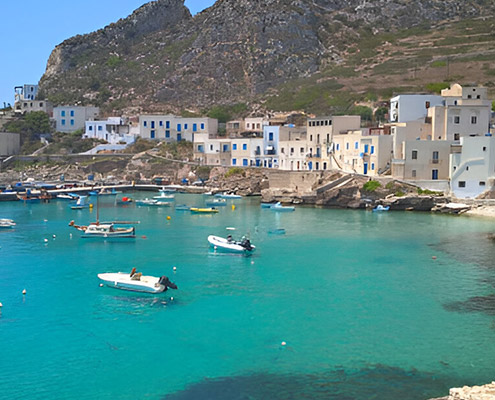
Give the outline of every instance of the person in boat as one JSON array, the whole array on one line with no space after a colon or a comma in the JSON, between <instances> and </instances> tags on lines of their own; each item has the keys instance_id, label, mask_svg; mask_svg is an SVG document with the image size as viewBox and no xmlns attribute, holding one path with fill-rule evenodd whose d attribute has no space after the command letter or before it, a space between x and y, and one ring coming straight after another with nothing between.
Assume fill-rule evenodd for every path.
<instances>
[{"instance_id":1,"label":"person in boat","mask_svg":"<svg viewBox=\"0 0 495 400\"><path fill-rule=\"evenodd\" d=\"M232 243L233 241L233 239L231 235L228 235L227 238L228 243Z\"/></svg>"},{"instance_id":2,"label":"person in boat","mask_svg":"<svg viewBox=\"0 0 495 400\"><path fill-rule=\"evenodd\" d=\"M243 247L248 250L251 250L252 248L250 241L250 240L245 237L243 237L240 244Z\"/></svg>"}]
</instances>

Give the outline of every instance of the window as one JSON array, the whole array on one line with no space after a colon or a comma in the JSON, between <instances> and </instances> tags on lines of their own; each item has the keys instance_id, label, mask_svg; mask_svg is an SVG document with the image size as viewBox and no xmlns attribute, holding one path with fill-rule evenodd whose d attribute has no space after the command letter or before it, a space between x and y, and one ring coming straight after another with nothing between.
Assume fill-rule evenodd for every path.
<instances>
[{"instance_id":1,"label":"window","mask_svg":"<svg viewBox=\"0 0 495 400\"><path fill-rule=\"evenodd\" d=\"M203 123L202 122L200 126L202 131L203 130L205 129L205 124Z\"/></svg>"},{"instance_id":2,"label":"window","mask_svg":"<svg viewBox=\"0 0 495 400\"><path fill-rule=\"evenodd\" d=\"M165 131L165 136L166 138L170 138L170 131L168 130Z\"/></svg>"},{"instance_id":3,"label":"window","mask_svg":"<svg viewBox=\"0 0 495 400\"><path fill-rule=\"evenodd\" d=\"M163 127L163 121L159 121L159 126L162 127Z\"/></svg>"},{"instance_id":4,"label":"window","mask_svg":"<svg viewBox=\"0 0 495 400\"><path fill-rule=\"evenodd\" d=\"M302 146L300 149L300 154L303 154L304 153L304 149Z\"/></svg>"},{"instance_id":5,"label":"window","mask_svg":"<svg viewBox=\"0 0 495 400\"><path fill-rule=\"evenodd\" d=\"M147 127L147 121L143 121L143 126L146 127Z\"/></svg>"},{"instance_id":6,"label":"window","mask_svg":"<svg viewBox=\"0 0 495 400\"><path fill-rule=\"evenodd\" d=\"M417 159L418 152L416 151L418 150L413 150L412 153L412 159Z\"/></svg>"},{"instance_id":7,"label":"window","mask_svg":"<svg viewBox=\"0 0 495 400\"><path fill-rule=\"evenodd\" d=\"M192 127L193 132L196 132L197 130L197 124L195 123L193 123L193 129Z\"/></svg>"},{"instance_id":8,"label":"window","mask_svg":"<svg viewBox=\"0 0 495 400\"><path fill-rule=\"evenodd\" d=\"M359 147L359 142L355 142L354 148L357 150Z\"/></svg>"},{"instance_id":9,"label":"window","mask_svg":"<svg viewBox=\"0 0 495 400\"><path fill-rule=\"evenodd\" d=\"M454 139L455 141L459 141L460 139L460 134L458 133L454 133Z\"/></svg>"},{"instance_id":10,"label":"window","mask_svg":"<svg viewBox=\"0 0 495 400\"><path fill-rule=\"evenodd\" d=\"M89 131L93 131L93 126L89 126L88 129Z\"/></svg>"},{"instance_id":11,"label":"window","mask_svg":"<svg viewBox=\"0 0 495 400\"><path fill-rule=\"evenodd\" d=\"M62 110L61 112L61 116L64 117L66 116L65 110ZM27 103L24 104L27 106Z\"/></svg>"},{"instance_id":12,"label":"window","mask_svg":"<svg viewBox=\"0 0 495 400\"><path fill-rule=\"evenodd\" d=\"M102 126L100 126L102 125L98 126L98 131L102 131Z\"/></svg>"},{"instance_id":13,"label":"window","mask_svg":"<svg viewBox=\"0 0 495 400\"><path fill-rule=\"evenodd\" d=\"M373 163L371 163L371 170L375 170L375 164Z\"/></svg>"},{"instance_id":14,"label":"window","mask_svg":"<svg viewBox=\"0 0 495 400\"><path fill-rule=\"evenodd\" d=\"M372 144L370 154L374 154L374 147Z\"/></svg>"},{"instance_id":15,"label":"window","mask_svg":"<svg viewBox=\"0 0 495 400\"><path fill-rule=\"evenodd\" d=\"M213 151L213 145L210 145L210 150Z\"/></svg>"},{"instance_id":16,"label":"window","mask_svg":"<svg viewBox=\"0 0 495 400\"><path fill-rule=\"evenodd\" d=\"M336 150L339 151L340 149L340 145L338 142L336 145Z\"/></svg>"},{"instance_id":17,"label":"window","mask_svg":"<svg viewBox=\"0 0 495 400\"><path fill-rule=\"evenodd\" d=\"M480 181L479 184L479 186L485 186L485 182L484 181Z\"/></svg>"},{"instance_id":18,"label":"window","mask_svg":"<svg viewBox=\"0 0 495 400\"><path fill-rule=\"evenodd\" d=\"M39 104L39 107L43 107L43 103L41 101Z\"/></svg>"},{"instance_id":19,"label":"window","mask_svg":"<svg viewBox=\"0 0 495 400\"><path fill-rule=\"evenodd\" d=\"M155 138L155 130L151 130L150 133L150 138L153 139Z\"/></svg>"},{"instance_id":20,"label":"window","mask_svg":"<svg viewBox=\"0 0 495 400\"><path fill-rule=\"evenodd\" d=\"M285 148L282 147L280 150L281 154L285 154Z\"/></svg>"},{"instance_id":21,"label":"window","mask_svg":"<svg viewBox=\"0 0 495 400\"><path fill-rule=\"evenodd\" d=\"M416 170L412 170L411 173L413 178L415 178L417 175L417 171Z\"/></svg>"},{"instance_id":22,"label":"window","mask_svg":"<svg viewBox=\"0 0 495 400\"><path fill-rule=\"evenodd\" d=\"M483 150L484 151L486 151L486 147L484 145Z\"/></svg>"},{"instance_id":23,"label":"window","mask_svg":"<svg viewBox=\"0 0 495 400\"><path fill-rule=\"evenodd\" d=\"M464 181L459 181L458 183L458 187L461 188L465 188L466 186L466 182Z\"/></svg>"},{"instance_id":24,"label":"window","mask_svg":"<svg viewBox=\"0 0 495 400\"><path fill-rule=\"evenodd\" d=\"M313 139L313 135L310 135L310 141L314 140Z\"/></svg>"},{"instance_id":25,"label":"window","mask_svg":"<svg viewBox=\"0 0 495 400\"><path fill-rule=\"evenodd\" d=\"M273 141L273 132L269 132L269 141Z\"/></svg>"},{"instance_id":26,"label":"window","mask_svg":"<svg viewBox=\"0 0 495 400\"><path fill-rule=\"evenodd\" d=\"M181 132L181 127L182 129L181 124L177 124L177 131L180 132Z\"/></svg>"},{"instance_id":27,"label":"window","mask_svg":"<svg viewBox=\"0 0 495 400\"><path fill-rule=\"evenodd\" d=\"M477 124L477 116L471 116L471 124Z\"/></svg>"},{"instance_id":28,"label":"window","mask_svg":"<svg viewBox=\"0 0 495 400\"><path fill-rule=\"evenodd\" d=\"M234 157L232 160L232 165L236 165L236 160Z\"/></svg>"},{"instance_id":29,"label":"window","mask_svg":"<svg viewBox=\"0 0 495 400\"><path fill-rule=\"evenodd\" d=\"M198 152L204 152L204 148L203 145L198 145Z\"/></svg>"},{"instance_id":30,"label":"window","mask_svg":"<svg viewBox=\"0 0 495 400\"><path fill-rule=\"evenodd\" d=\"M247 144L243 144L242 147L243 150L247 150Z\"/></svg>"},{"instance_id":31,"label":"window","mask_svg":"<svg viewBox=\"0 0 495 400\"><path fill-rule=\"evenodd\" d=\"M71 119L70 121L70 125L73 126L74 126L75 122L74 119Z\"/></svg>"},{"instance_id":32,"label":"window","mask_svg":"<svg viewBox=\"0 0 495 400\"><path fill-rule=\"evenodd\" d=\"M454 116L454 124L459 124L460 122L460 116Z\"/></svg>"},{"instance_id":33,"label":"window","mask_svg":"<svg viewBox=\"0 0 495 400\"><path fill-rule=\"evenodd\" d=\"M70 116L73 117L74 117L74 110L71 110L70 112Z\"/></svg>"},{"instance_id":34,"label":"window","mask_svg":"<svg viewBox=\"0 0 495 400\"><path fill-rule=\"evenodd\" d=\"M166 129L170 129L170 121L166 121Z\"/></svg>"},{"instance_id":35,"label":"window","mask_svg":"<svg viewBox=\"0 0 495 400\"><path fill-rule=\"evenodd\" d=\"M439 153L438 151L434 151L432 154L432 163L438 163L439 159Z\"/></svg>"},{"instance_id":36,"label":"window","mask_svg":"<svg viewBox=\"0 0 495 400\"><path fill-rule=\"evenodd\" d=\"M247 159L243 159L243 166L248 166L248 160Z\"/></svg>"},{"instance_id":37,"label":"window","mask_svg":"<svg viewBox=\"0 0 495 400\"><path fill-rule=\"evenodd\" d=\"M61 122L62 126L65 126L65 121L66 123L65 119L62 119Z\"/></svg>"},{"instance_id":38,"label":"window","mask_svg":"<svg viewBox=\"0 0 495 400\"><path fill-rule=\"evenodd\" d=\"M155 121L151 121L151 129L155 129Z\"/></svg>"},{"instance_id":39,"label":"window","mask_svg":"<svg viewBox=\"0 0 495 400\"><path fill-rule=\"evenodd\" d=\"M364 153L368 153L369 149L369 145L367 144L365 144L364 147Z\"/></svg>"},{"instance_id":40,"label":"window","mask_svg":"<svg viewBox=\"0 0 495 400\"><path fill-rule=\"evenodd\" d=\"M349 143L346 143L346 150L349 150Z\"/></svg>"},{"instance_id":41,"label":"window","mask_svg":"<svg viewBox=\"0 0 495 400\"><path fill-rule=\"evenodd\" d=\"M228 152L228 146L229 145L225 144L223 146L223 152Z\"/></svg>"},{"instance_id":42,"label":"window","mask_svg":"<svg viewBox=\"0 0 495 400\"><path fill-rule=\"evenodd\" d=\"M184 124L184 130L187 130L188 128L188 124Z\"/></svg>"},{"instance_id":43,"label":"window","mask_svg":"<svg viewBox=\"0 0 495 400\"><path fill-rule=\"evenodd\" d=\"M233 150L237 150L237 144L232 144L232 148Z\"/></svg>"}]
</instances>

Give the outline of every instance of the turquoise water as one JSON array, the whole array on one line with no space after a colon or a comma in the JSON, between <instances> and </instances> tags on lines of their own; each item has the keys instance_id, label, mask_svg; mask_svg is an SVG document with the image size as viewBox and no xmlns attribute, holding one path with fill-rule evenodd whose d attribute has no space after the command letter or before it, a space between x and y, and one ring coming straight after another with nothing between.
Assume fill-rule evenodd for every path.
<instances>
[{"instance_id":1,"label":"turquoise water","mask_svg":"<svg viewBox=\"0 0 495 400\"><path fill-rule=\"evenodd\" d=\"M107 241L81 239L79 232L67 226L70 219L82 224L95 220L95 211L71 211L63 200L45 204L0 203L0 217L15 219L18 225L13 231L0 231L0 300L3 304L0 317L0 398L61 399L302 399L421 399L448 394L448 387L491 382L495 372L495 244L486 234L495 231L495 222L469 218L394 212L380 214L363 211L299 208L293 213L277 213L259 207L259 198L235 200L214 215L193 215L173 208L115 207L111 198L101 198L100 220L140 220L134 240ZM134 265L147 275L167 275L180 289L156 296L132 293L99 286L97 272L130 271ZM237 236L248 232L257 251L249 257L213 253L205 241L209 234L227 236L226 227L235 227ZM204 205L203 196L178 194L176 204ZM285 227L286 235L270 235L267 231ZM151 197L142 192L132 197Z\"/></svg>"}]
</instances>

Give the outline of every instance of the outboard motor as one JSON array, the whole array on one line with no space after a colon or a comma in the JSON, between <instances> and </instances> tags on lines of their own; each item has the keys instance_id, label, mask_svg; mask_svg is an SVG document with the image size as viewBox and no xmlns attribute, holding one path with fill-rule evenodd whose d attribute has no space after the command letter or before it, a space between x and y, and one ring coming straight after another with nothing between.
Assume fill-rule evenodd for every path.
<instances>
[{"instance_id":1,"label":"outboard motor","mask_svg":"<svg viewBox=\"0 0 495 400\"><path fill-rule=\"evenodd\" d=\"M176 289L177 289L177 286L172 282L171 282L167 276L161 276L158 283L161 285L163 285L165 287L165 291L167 288Z\"/></svg>"},{"instance_id":2,"label":"outboard motor","mask_svg":"<svg viewBox=\"0 0 495 400\"><path fill-rule=\"evenodd\" d=\"M241 246L245 248L245 249L250 251L251 249L252 251L252 247L249 239L245 238L240 242Z\"/></svg>"}]
</instances>

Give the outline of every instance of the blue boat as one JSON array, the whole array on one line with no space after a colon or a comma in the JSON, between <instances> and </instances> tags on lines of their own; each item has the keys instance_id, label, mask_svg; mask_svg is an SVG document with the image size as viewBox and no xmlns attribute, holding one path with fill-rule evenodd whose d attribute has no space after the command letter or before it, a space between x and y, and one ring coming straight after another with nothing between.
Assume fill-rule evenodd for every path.
<instances>
[{"instance_id":1,"label":"blue boat","mask_svg":"<svg viewBox=\"0 0 495 400\"><path fill-rule=\"evenodd\" d=\"M265 208L268 209L272 207L272 206L276 204L277 203L263 203L262 201L261 206L261 208Z\"/></svg>"},{"instance_id":2,"label":"blue boat","mask_svg":"<svg viewBox=\"0 0 495 400\"><path fill-rule=\"evenodd\" d=\"M277 203L271 206L270 209L270 210L280 212L290 212L295 211L295 207L291 206L282 206L280 202L277 202Z\"/></svg>"},{"instance_id":3,"label":"blue boat","mask_svg":"<svg viewBox=\"0 0 495 400\"><path fill-rule=\"evenodd\" d=\"M72 210L77 210L82 209L89 208L91 204L87 201L88 197L86 196L80 196L75 204L71 205L70 206Z\"/></svg>"}]
</instances>

